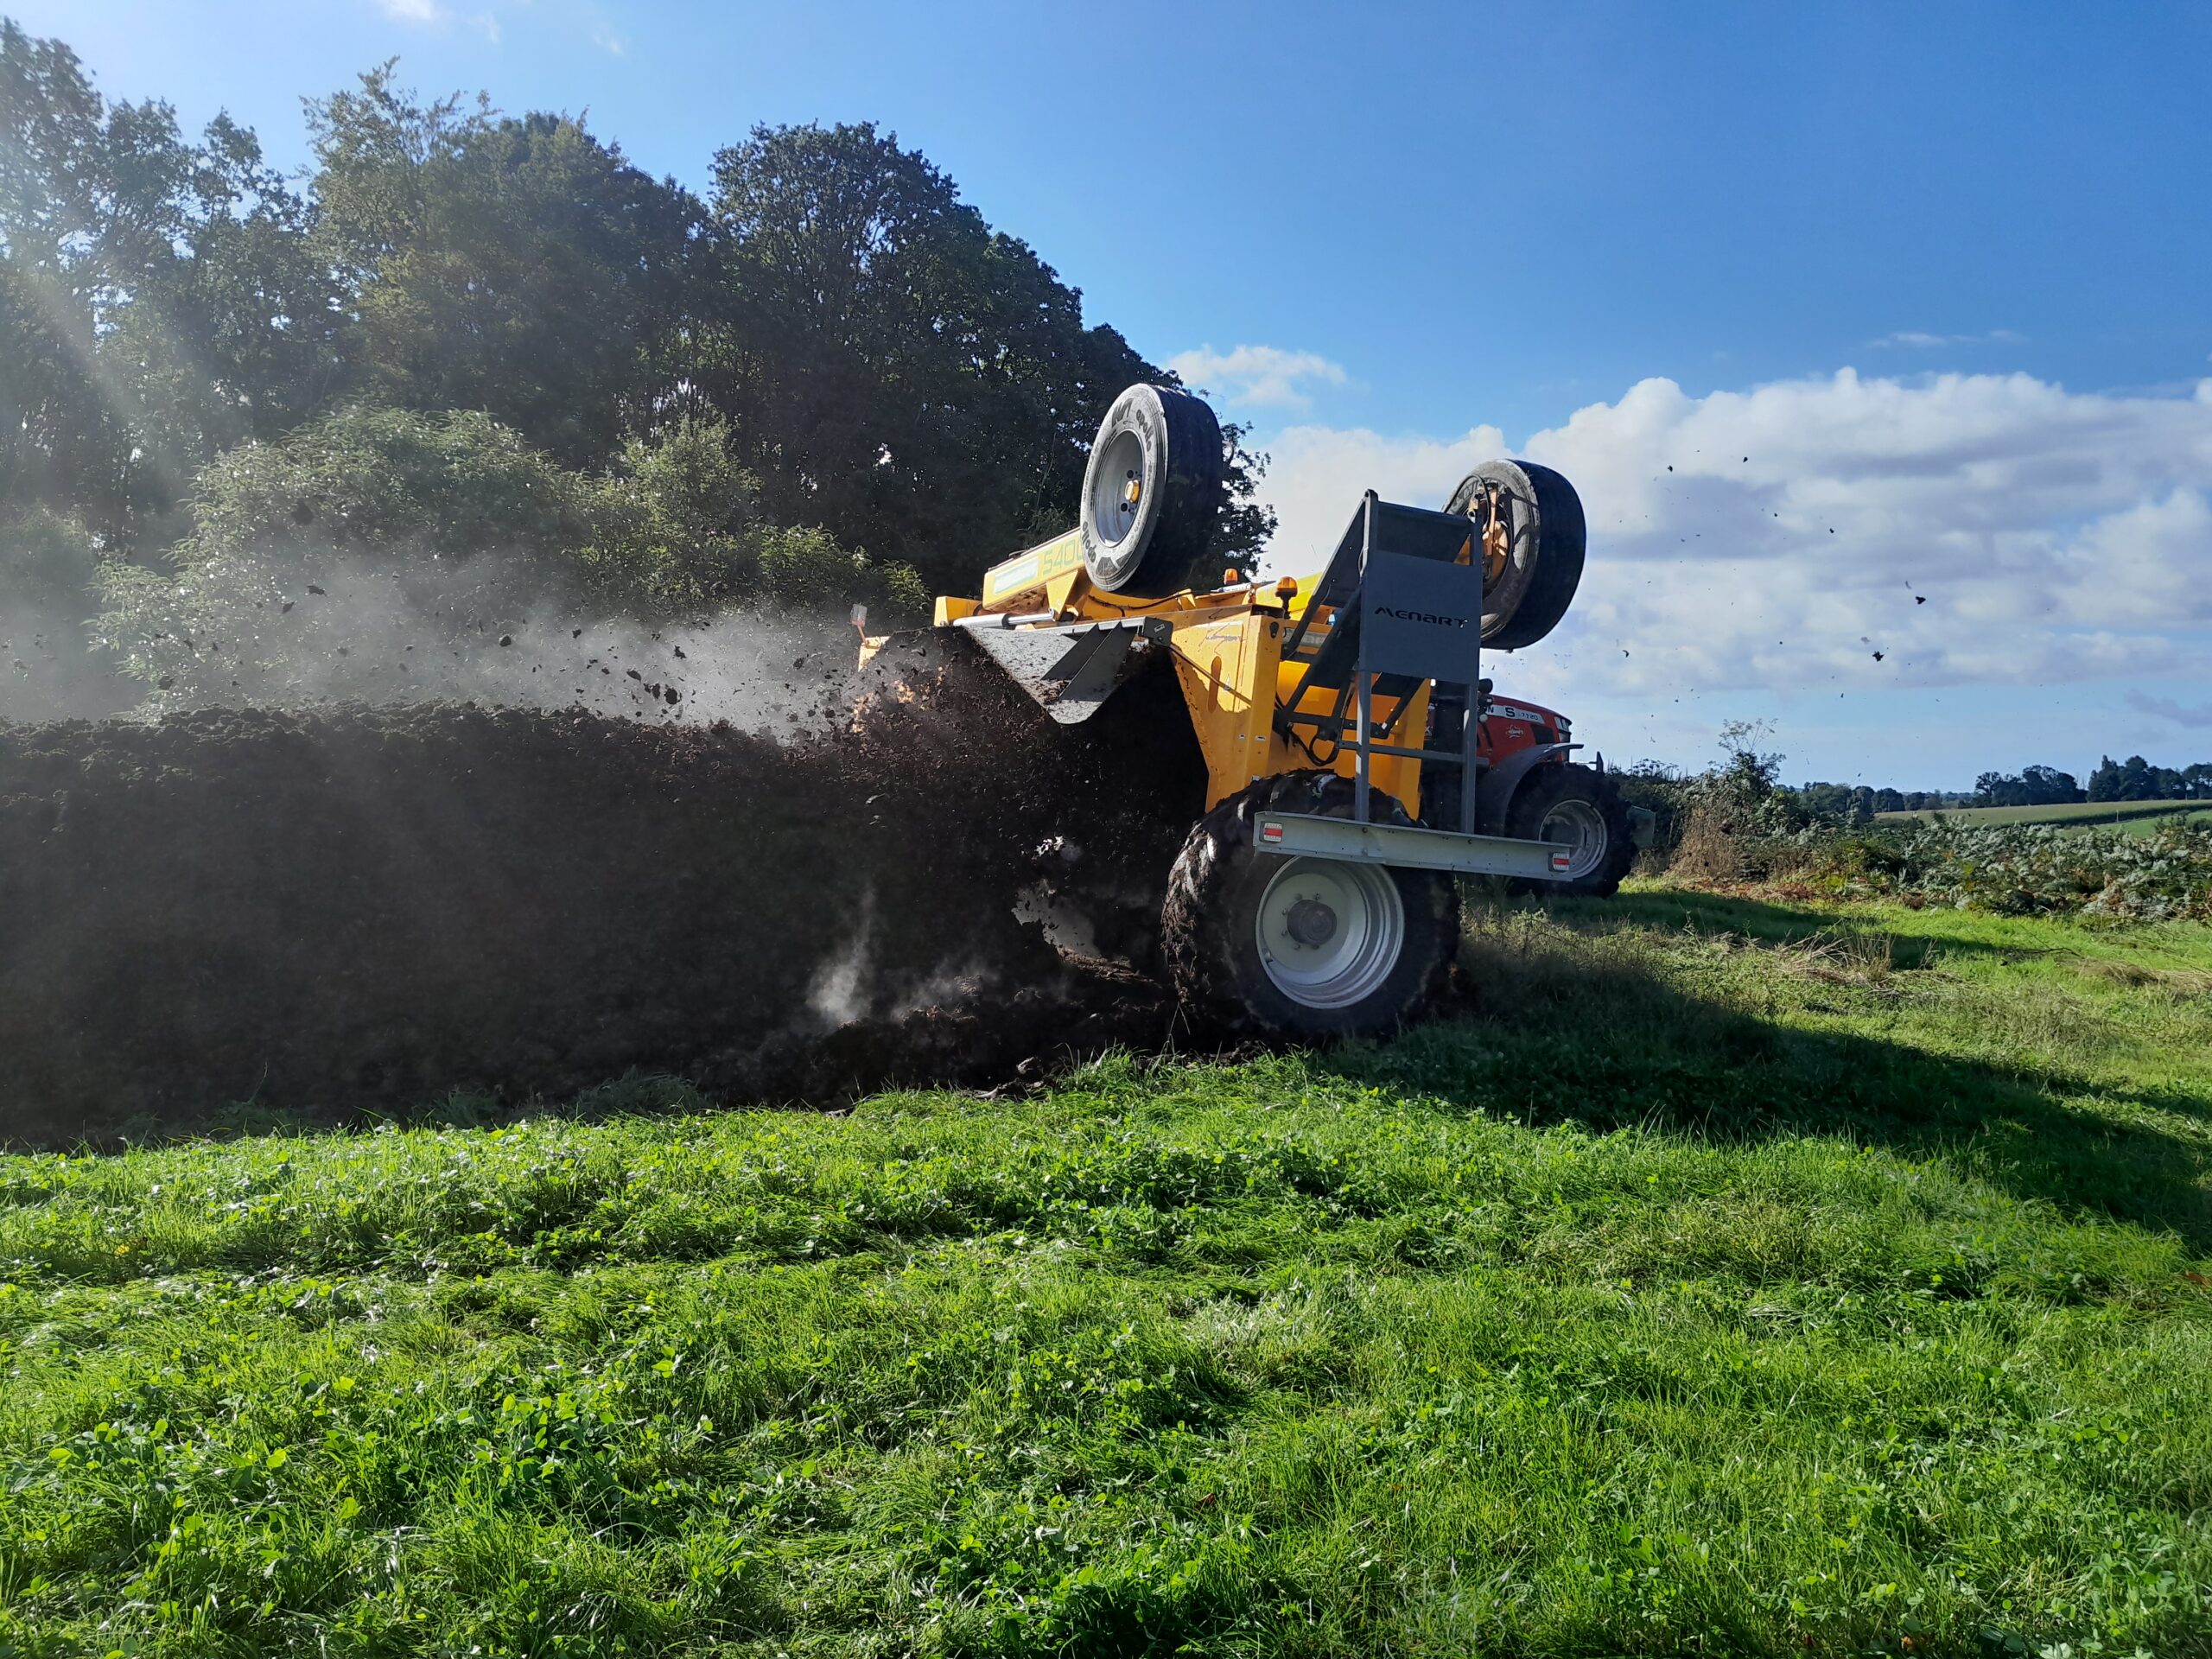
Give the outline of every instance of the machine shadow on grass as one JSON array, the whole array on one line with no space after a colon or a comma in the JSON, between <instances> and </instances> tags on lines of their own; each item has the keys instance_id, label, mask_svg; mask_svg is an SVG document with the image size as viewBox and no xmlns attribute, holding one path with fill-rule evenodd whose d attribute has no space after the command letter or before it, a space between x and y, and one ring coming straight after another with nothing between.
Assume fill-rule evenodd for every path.
<instances>
[{"instance_id":1,"label":"machine shadow on grass","mask_svg":"<svg viewBox=\"0 0 2212 1659\"><path fill-rule=\"evenodd\" d=\"M1707 936L1731 935L1757 943L1793 944L1842 932L1856 938L1886 941L1898 969L1923 967L1937 954L2017 957L2046 955L2045 948L1953 938L1940 939L1894 932L1856 917L1844 906L1826 916L1745 894L1687 887L1627 888L1606 900L1568 900L1551 906L1551 912L1571 926L1592 925L1602 929L1630 926L1658 930L1688 931Z\"/></svg>"},{"instance_id":2,"label":"machine shadow on grass","mask_svg":"<svg viewBox=\"0 0 2212 1659\"><path fill-rule=\"evenodd\" d=\"M1689 889L1648 889L1605 904L1562 902L1541 911L1471 899L1462 969L1477 993L1472 1011L1408 1032L1391 1042L1313 1052L1318 1069L1536 1125L1575 1122L1599 1132L1631 1126L1726 1143L1809 1135L1837 1136L1918 1158L1941 1156L2000 1189L2077 1214L2103 1216L2175 1234L2195 1253L2212 1252L2212 1205L2204 1183L2212 1153L2145 1120L2160 1112L2212 1124L2212 1097L2183 1085L2145 1092L2074 1073L2055 1062L1978 1060L1903 1040L1793 1024L1719 988L1700 992L1666 950L1666 936L1687 931L1760 956L1756 982L1794 982L1810 994L1797 1006L1816 1014L1840 1012L1814 999L1878 1002L1952 955L2040 955L2037 949L1892 932L1870 919ZM506 1098L463 1090L341 1125L327 1115L238 1104L191 1126L138 1122L123 1138L137 1144L207 1135L305 1134L377 1124L479 1128L532 1116L580 1120L699 1111L735 1103L671 1077L631 1073L569 1096ZM1040 1052L987 1096L1034 1092L1096 1052L1095 1042ZM1177 1029L1162 1060L1233 1062L1255 1051L1217 1048ZM849 1092L786 1104L836 1108ZM902 1086L944 1087L947 1080L914 1074Z\"/></svg>"},{"instance_id":3,"label":"machine shadow on grass","mask_svg":"<svg viewBox=\"0 0 2212 1659\"><path fill-rule=\"evenodd\" d=\"M2212 1100L2192 1091L2160 1091L2154 1098L2029 1062L2009 1067L1850 1032L1813 1031L1682 987L1662 971L1652 936L1626 918L1562 915L1566 926L1545 925L1540 912L1486 910L1473 904L1460 966L1475 988L1476 1012L1410 1032L1389 1045L1347 1047L1316 1058L1330 1072L1540 1126L1573 1122L1600 1133L1630 1127L1732 1144L1807 1135L1837 1136L1920 1159L1941 1156L1993 1186L2076 1216L2107 1217L2177 1235L2194 1254L2212 1250L2212 1199L2203 1184L2212 1154L2129 1115L2138 1107L2212 1122ZM1748 900L1668 893L1665 904L1742 937L1800 947L1824 930L1800 913ZM1910 975L1935 955L1894 969Z\"/></svg>"}]
</instances>

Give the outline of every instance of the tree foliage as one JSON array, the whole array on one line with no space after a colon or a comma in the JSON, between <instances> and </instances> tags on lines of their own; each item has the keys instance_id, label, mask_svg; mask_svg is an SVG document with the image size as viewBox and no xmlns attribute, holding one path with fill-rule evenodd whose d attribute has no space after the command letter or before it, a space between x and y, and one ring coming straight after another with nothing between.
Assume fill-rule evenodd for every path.
<instances>
[{"instance_id":1,"label":"tree foliage","mask_svg":"<svg viewBox=\"0 0 2212 1659\"><path fill-rule=\"evenodd\" d=\"M318 420L272 443L242 447L205 470L189 502L194 529L155 565L110 559L100 566L95 638L162 704L363 690L351 658L397 632L425 640L496 636L529 614L587 613L658 621L741 601L786 605L856 596L912 615L921 591L911 570L876 564L818 531L776 526L761 516L752 478L728 456L727 430L716 422L679 423L652 442L635 442L613 473L571 471L480 411L423 413L366 405Z\"/></svg>"},{"instance_id":2,"label":"tree foliage","mask_svg":"<svg viewBox=\"0 0 2212 1659\"><path fill-rule=\"evenodd\" d=\"M315 245L348 276L354 315L348 354L357 391L378 400L418 408L484 410L570 467L603 463L631 434L652 426L680 370L668 346L686 331L702 208L671 181L652 181L570 118L543 114L502 120L482 106L464 114L456 99L424 105L395 86L390 62L362 77L361 86L308 105L317 156Z\"/></svg>"},{"instance_id":3,"label":"tree foliage","mask_svg":"<svg viewBox=\"0 0 2212 1659\"><path fill-rule=\"evenodd\" d=\"M1979 806L2021 806L2070 804L2086 799L2082 788L2073 775L2048 766L2031 765L2015 775L1987 771L1978 777L1972 804Z\"/></svg>"},{"instance_id":4,"label":"tree foliage","mask_svg":"<svg viewBox=\"0 0 2212 1659\"><path fill-rule=\"evenodd\" d=\"M238 442L275 435L309 412L336 386L337 290L307 244L312 208L265 164L253 133L219 116L195 142L186 140L168 105L105 102L67 48L0 21L0 482L12 502L40 501L80 514L102 534L126 538L156 529L199 466Z\"/></svg>"},{"instance_id":5,"label":"tree foliage","mask_svg":"<svg viewBox=\"0 0 2212 1659\"><path fill-rule=\"evenodd\" d=\"M773 513L829 526L842 537L912 561L942 584L971 581L982 565L1071 519L1090 442L1114 396L1133 381L1172 379L1108 326L1085 326L1079 296L1022 241L991 229L938 168L870 124L758 129L715 158L711 252L717 271L702 387L730 416ZM1229 432L1233 500L1222 542L1227 557L1251 552L1273 526L1249 501L1255 461Z\"/></svg>"},{"instance_id":6,"label":"tree foliage","mask_svg":"<svg viewBox=\"0 0 2212 1659\"><path fill-rule=\"evenodd\" d=\"M306 108L316 163L298 190L266 166L256 135L223 116L188 139L167 104L105 101L68 47L0 24L0 482L11 503L39 501L80 516L112 550L149 564L190 524L176 517L200 473L219 456L358 405L480 412L563 468L633 484L642 454L683 452L693 432L747 479L747 511L790 532L753 575L771 586L821 578L832 545L918 565L939 587L971 589L983 566L1072 519L1089 440L1111 397L1130 381L1173 378L1083 312L1081 296L1020 240L994 229L927 158L869 125L760 127L716 156L709 202L642 171L575 117L539 111L505 117L481 99L420 99L386 62ZM1263 462L1230 427L1224 560L1249 564L1273 525L1252 491ZM690 554L661 568L678 588L717 589ZM667 524L639 530L673 549Z\"/></svg>"},{"instance_id":7,"label":"tree foliage","mask_svg":"<svg viewBox=\"0 0 2212 1659\"><path fill-rule=\"evenodd\" d=\"M2107 754L2091 775L2085 795L2092 802L2120 802L2141 800L2212 798L2212 763L2199 762L2180 769L2152 766L2139 753L2116 763Z\"/></svg>"}]
</instances>

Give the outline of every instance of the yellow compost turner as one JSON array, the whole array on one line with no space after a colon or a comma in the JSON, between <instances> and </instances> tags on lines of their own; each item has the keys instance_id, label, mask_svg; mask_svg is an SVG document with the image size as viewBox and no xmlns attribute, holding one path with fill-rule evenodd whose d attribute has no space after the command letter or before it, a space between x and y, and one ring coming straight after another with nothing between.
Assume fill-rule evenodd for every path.
<instances>
[{"instance_id":1,"label":"yellow compost turner","mask_svg":"<svg viewBox=\"0 0 2212 1659\"><path fill-rule=\"evenodd\" d=\"M1196 588L1190 574L1205 557L1222 499L1222 437L1208 406L1178 388L1132 386L1112 406L1092 448L1077 528L991 567L979 598L937 598L934 627L967 636L1060 723L1086 721L1125 683L1165 658L1173 669L1207 772L1207 809L1172 868L1160 912L1159 950L1179 993L1203 1015L1229 1027L1283 1035L1373 1034L1418 1014L1446 987L1459 935L1456 875L1485 874L1548 882L1571 874L1572 846L1497 834L1477 741L1482 646L1525 645L1549 632L1573 598L1583 558L1584 515L1565 478L1528 462L1493 461L1468 477L1443 512L1363 498L1328 565L1319 575Z\"/></svg>"}]
</instances>

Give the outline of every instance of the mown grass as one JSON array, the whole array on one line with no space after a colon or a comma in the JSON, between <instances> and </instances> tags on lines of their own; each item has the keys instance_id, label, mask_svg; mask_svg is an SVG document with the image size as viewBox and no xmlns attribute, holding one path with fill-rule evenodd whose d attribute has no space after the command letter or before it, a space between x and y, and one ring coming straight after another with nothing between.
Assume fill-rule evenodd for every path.
<instances>
[{"instance_id":1,"label":"mown grass","mask_svg":"<svg viewBox=\"0 0 2212 1659\"><path fill-rule=\"evenodd\" d=\"M843 1115L704 1112L677 1087L636 1082L520 1122L187 1144L113 1156L0 1160L0 1653L353 1655L2013 1653L2212 1654L2212 931L2191 925L2114 930L1900 908L1805 906L1646 887L1611 905L1481 912L1469 942L1484 1010L1380 1046L1223 1064L1103 1062L1029 1099L886 1095Z\"/></svg>"},{"instance_id":2,"label":"mown grass","mask_svg":"<svg viewBox=\"0 0 2212 1659\"><path fill-rule=\"evenodd\" d=\"M2155 800L2130 802L2089 802L2026 806L1946 808L1877 813L1877 822L1898 823L1943 822L1968 828L2016 824L2050 824L2074 827L2124 824L2145 833L2156 824L2144 823L2177 815L2201 815L2206 810L2202 801Z\"/></svg>"},{"instance_id":3,"label":"mown grass","mask_svg":"<svg viewBox=\"0 0 2212 1659\"><path fill-rule=\"evenodd\" d=\"M2135 836L2152 835L2167 823L2178 823L2198 829L2212 829L2212 809L2198 805L2195 810L2187 813L2155 816L2140 816L2126 820L2116 825L2126 834Z\"/></svg>"}]
</instances>

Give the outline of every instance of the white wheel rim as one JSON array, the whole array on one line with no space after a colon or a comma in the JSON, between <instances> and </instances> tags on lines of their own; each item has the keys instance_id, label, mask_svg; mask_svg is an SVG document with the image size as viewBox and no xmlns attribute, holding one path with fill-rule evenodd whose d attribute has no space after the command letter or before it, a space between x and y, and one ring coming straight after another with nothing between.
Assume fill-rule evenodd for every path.
<instances>
[{"instance_id":1,"label":"white wheel rim","mask_svg":"<svg viewBox=\"0 0 2212 1659\"><path fill-rule=\"evenodd\" d=\"M1269 881L1259 905L1255 930L1260 958L1273 985L1292 1001L1312 1009L1336 1009L1355 1005L1373 994L1389 978L1404 949L1406 929L1402 900L1388 870L1378 866L1303 858L1287 861Z\"/></svg>"},{"instance_id":2,"label":"white wheel rim","mask_svg":"<svg viewBox=\"0 0 2212 1659\"><path fill-rule=\"evenodd\" d=\"M1563 800L1554 804L1541 823L1536 839L1571 848L1567 880L1579 880L1597 868L1606 849L1607 830L1603 815L1593 804L1580 800Z\"/></svg>"},{"instance_id":3,"label":"white wheel rim","mask_svg":"<svg viewBox=\"0 0 2212 1659\"><path fill-rule=\"evenodd\" d=\"M1089 505L1092 526L1098 543L1118 555L1122 543L1138 523L1146 489L1144 445L1138 432L1125 430L1116 435L1093 463Z\"/></svg>"}]
</instances>

